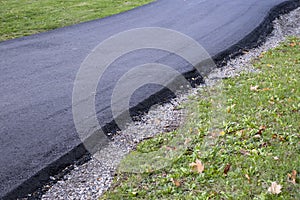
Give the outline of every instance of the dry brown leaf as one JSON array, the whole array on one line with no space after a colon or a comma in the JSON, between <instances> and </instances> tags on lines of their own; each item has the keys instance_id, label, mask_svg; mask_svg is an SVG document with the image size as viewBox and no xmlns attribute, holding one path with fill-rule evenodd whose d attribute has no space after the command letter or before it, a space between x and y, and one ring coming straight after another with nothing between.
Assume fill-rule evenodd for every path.
<instances>
[{"instance_id":1,"label":"dry brown leaf","mask_svg":"<svg viewBox=\"0 0 300 200\"><path fill-rule=\"evenodd\" d=\"M285 138L281 136L279 136L279 140L283 142L284 140L285 142Z\"/></svg>"},{"instance_id":2,"label":"dry brown leaf","mask_svg":"<svg viewBox=\"0 0 300 200\"><path fill-rule=\"evenodd\" d=\"M233 104L227 108L227 112L230 113L231 113L231 112L236 106L236 104Z\"/></svg>"},{"instance_id":3,"label":"dry brown leaf","mask_svg":"<svg viewBox=\"0 0 300 200\"><path fill-rule=\"evenodd\" d=\"M269 146L269 144L265 142L265 143L260 144L259 147L260 148L265 148Z\"/></svg>"},{"instance_id":4,"label":"dry brown leaf","mask_svg":"<svg viewBox=\"0 0 300 200\"><path fill-rule=\"evenodd\" d=\"M231 167L231 164L228 163L224 169L224 174L227 175Z\"/></svg>"},{"instance_id":5,"label":"dry brown leaf","mask_svg":"<svg viewBox=\"0 0 300 200\"><path fill-rule=\"evenodd\" d=\"M280 194L281 192L282 186L276 183L277 182L272 182L271 187L268 188L268 192L272 194Z\"/></svg>"},{"instance_id":6,"label":"dry brown leaf","mask_svg":"<svg viewBox=\"0 0 300 200\"><path fill-rule=\"evenodd\" d=\"M192 140L193 139L187 138L184 143L186 145L188 145Z\"/></svg>"},{"instance_id":7,"label":"dry brown leaf","mask_svg":"<svg viewBox=\"0 0 300 200\"><path fill-rule=\"evenodd\" d=\"M265 54L264 52L260 54L259 57L259 58L263 58Z\"/></svg>"},{"instance_id":8,"label":"dry brown leaf","mask_svg":"<svg viewBox=\"0 0 300 200\"><path fill-rule=\"evenodd\" d=\"M273 89L269 88L263 88L262 91L271 91Z\"/></svg>"},{"instance_id":9,"label":"dry brown leaf","mask_svg":"<svg viewBox=\"0 0 300 200\"><path fill-rule=\"evenodd\" d=\"M250 155L250 152L246 150L242 149L241 148L240 153L243 155Z\"/></svg>"},{"instance_id":10,"label":"dry brown leaf","mask_svg":"<svg viewBox=\"0 0 300 200\"><path fill-rule=\"evenodd\" d=\"M176 147L166 146L165 147L168 151L172 151L176 150Z\"/></svg>"},{"instance_id":11,"label":"dry brown leaf","mask_svg":"<svg viewBox=\"0 0 300 200\"><path fill-rule=\"evenodd\" d=\"M290 44L291 47L295 47L297 44L298 43L292 42Z\"/></svg>"},{"instance_id":12,"label":"dry brown leaf","mask_svg":"<svg viewBox=\"0 0 300 200\"><path fill-rule=\"evenodd\" d=\"M251 182L251 180L249 175L247 174L245 174L245 176L247 179L250 184Z\"/></svg>"},{"instance_id":13,"label":"dry brown leaf","mask_svg":"<svg viewBox=\"0 0 300 200\"><path fill-rule=\"evenodd\" d=\"M192 167L192 170L199 173L203 173L203 172L205 168L201 161L197 159L196 162L197 163L192 163L188 166Z\"/></svg>"},{"instance_id":14,"label":"dry brown leaf","mask_svg":"<svg viewBox=\"0 0 300 200\"><path fill-rule=\"evenodd\" d=\"M295 170L293 170L292 173L292 179L295 184L296 184L297 171Z\"/></svg>"},{"instance_id":15,"label":"dry brown leaf","mask_svg":"<svg viewBox=\"0 0 300 200\"><path fill-rule=\"evenodd\" d=\"M255 134L260 135L262 135L263 131L267 130L266 129L266 126L260 126L259 131Z\"/></svg>"},{"instance_id":16,"label":"dry brown leaf","mask_svg":"<svg viewBox=\"0 0 300 200\"><path fill-rule=\"evenodd\" d=\"M275 139L279 136L277 134L273 134L272 137L272 139Z\"/></svg>"},{"instance_id":17,"label":"dry brown leaf","mask_svg":"<svg viewBox=\"0 0 300 200\"><path fill-rule=\"evenodd\" d=\"M288 174L288 175L289 180L287 180L295 185L296 184L297 172L298 171L294 170L293 169L292 174Z\"/></svg>"},{"instance_id":18,"label":"dry brown leaf","mask_svg":"<svg viewBox=\"0 0 300 200\"><path fill-rule=\"evenodd\" d=\"M171 180L174 184L176 187L180 187L181 186L181 182L172 178Z\"/></svg>"},{"instance_id":19,"label":"dry brown leaf","mask_svg":"<svg viewBox=\"0 0 300 200\"><path fill-rule=\"evenodd\" d=\"M182 186L180 185L182 184L178 181L174 181L174 184L178 187Z\"/></svg>"}]
</instances>

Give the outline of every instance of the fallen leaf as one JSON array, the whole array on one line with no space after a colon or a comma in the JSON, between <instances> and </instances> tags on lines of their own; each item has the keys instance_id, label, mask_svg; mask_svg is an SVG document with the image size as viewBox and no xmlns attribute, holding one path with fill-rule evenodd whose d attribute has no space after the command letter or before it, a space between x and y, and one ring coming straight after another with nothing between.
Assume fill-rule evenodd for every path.
<instances>
[{"instance_id":1,"label":"fallen leaf","mask_svg":"<svg viewBox=\"0 0 300 200\"><path fill-rule=\"evenodd\" d=\"M266 130L266 126L260 126L259 131L255 134L260 135L262 135L262 132Z\"/></svg>"},{"instance_id":2,"label":"fallen leaf","mask_svg":"<svg viewBox=\"0 0 300 200\"><path fill-rule=\"evenodd\" d=\"M245 176L247 179L250 184L251 182L251 180L249 175L247 174L245 174Z\"/></svg>"},{"instance_id":3,"label":"fallen leaf","mask_svg":"<svg viewBox=\"0 0 300 200\"><path fill-rule=\"evenodd\" d=\"M296 184L297 171L295 170L293 170L292 173L292 179L295 184Z\"/></svg>"},{"instance_id":4,"label":"fallen leaf","mask_svg":"<svg viewBox=\"0 0 300 200\"><path fill-rule=\"evenodd\" d=\"M252 91L258 91L259 86L257 85L255 86L251 86L250 89Z\"/></svg>"},{"instance_id":5,"label":"fallen leaf","mask_svg":"<svg viewBox=\"0 0 300 200\"><path fill-rule=\"evenodd\" d=\"M192 140L193 139L187 138L184 143L186 145L188 145Z\"/></svg>"},{"instance_id":6,"label":"fallen leaf","mask_svg":"<svg viewBox=\"0 0 300 200\"><path fill-rule=\"evenodd\" d=\"M273 134L272 137L274 139L275 139L279 136L277 134Z\"/></svg>"},{"instance_id":7,"label":"fallen leaf","mask_svg":"<svg viewBox=\"0 0 300 200\"><path fill-rule=\"evenodd\" d=\"M234 108L236 105L237 104L234 104L230 106L227 108L227 113L231 113L231 112Z\"/></svg>"},{"instance_id":8,"label":"fallen leaf","mask_svg":"<svg viewBox=\"0 0 300 200\"><path fill-rule=\"evenodd\" d=\"M282 142L285 141L285 138L281 136L279 136L279 140Z\"/></svg>"},{"instance_id":9,"label":"fallen leaf","mask_svg":"<svg viewBox=\"0 0 300 200\"><path fill-rule=\"evenodd\" d=\"M259 147L260 148L265 148L269 146L269 144L265 142L265 143L260 144Z\"/></svg>"},{"instance_id":10,"label":"fallen leaf","mask_svg":"<svg viewBox=\"0 0 300 200\"><path fill-rule=\"evenodd\" d=\"M144 186L143 189L147 191L148 190L150 189L146 186Z\"/></svg>"},{"instance_id":11,"label":"fallen leaf","mask_svg":"<svg viewBox=\"0 0 300 200\"><path fill-rule=\"evenodd\" d=\"M290 44L291 47L295 47L297 44L298 43L292 42Z\"/></svg>"},{"instance_id":12,"label":"fallen leaf","mask_svg":"<svg viewBox=\"0 0 300 200\"><path fill-rule=\"evenodd\" d=\"M265 52L264 52L260 54L259 57L259 58L263 58L265 54Z\"/></svg>"},{"instance_id":13,"label":"fallen leaf","mask_svg":"<svg viewBox=\"0 0 300 200\"><path fill-rule=\"evenodd\" d=\"M180 185L182 184L178 181L174 181L174 184L178 187L182 186Z\"/></svg>"},{"instance_id":14,"label":"fallen leaf","mask_svg":"<svg viewBox=\"0 0 300 200\"><path fill-rule=\"evenodd\" d=\"M272 182L271 187L268 188L268 192L272 194L280 194L281 192L282 186L276 183L277 182Z\"/></svg>"},{"instance_id":15,"label":"fallen leaf","mask_svg":"<svg viewBox=\"0 0 300 200\"><path fill-rule=\"evenodd\" d=\"M174 184L176 187L180 187L181 185L180 181L176 180L175 180L172 178L171 180Z\"/></svg>"},{"instance_id":16,"label":"fallen leaf","mask_svg":"<svg viewBox=\"0 0 300 200\"><path fill-rule=\"evenodd\" d=\"M201 161L197 159L196 162L197 163L192 163L188 166L192 167L192 170L199 173L203 173L203 172L205 168Z\"/></svg>"},{"instance_id":17,"label":"fallen leaf","mask_svg":"<svg viewBox=\"0 0 300 200\"><path fill-rule=\"evenodd\" d=\"M250 155L250 152L243 149L241 149L240 152L241 154L246 155Z\"/></svg>"},{"instance_id":18,"label":"fallen leaf","mask_svg":"<svg viewBox=\"0 0 300 200\"><path fill-rule=\"evenodd\" d=\"M228 163L224 169L224 174L227 175L231 167L231 164Z\"/></svg>"},{"instance_id":19,"label":"fallen leaf","mask_svg":"<svg viewBox=\"0 0 300 200\"><path fill-rule=\"evenodd\" d=\"M297 172L298 171L294 170L293 169L292 174L288 174L288 175L289 180L287 180L295 185L296 183Z\"/></svg>"},{"instance_id":20,"label":"fallen leaf","mask_svg":"<svg viewBox=\"0 0 300 200\"><path fill-rule=\"evenodd\" d=\"M263 88L262 91L269 91L273 89L270 88Z\"/></svg>"},{"instance_id":21,"label":"fallen leaf","mask_svg":"<svg viewBox=\"0 0 300 200\"><path fill-rule=\"evenodd\" d=\"M279 160L279 157L275 156L274 159L274 160L278 161L276 160Z\"/></svg>"},{"instance_id":22,"label":"fallen leaf","mask_svg":"<svg viewBox=\"0 0 300 200\"><path fill-rule=\"evenodd\" d=\"M169 151L173 151L177 149L174 147L169 146L165 146L165 148Z\"/></svg>"}]
</instances>

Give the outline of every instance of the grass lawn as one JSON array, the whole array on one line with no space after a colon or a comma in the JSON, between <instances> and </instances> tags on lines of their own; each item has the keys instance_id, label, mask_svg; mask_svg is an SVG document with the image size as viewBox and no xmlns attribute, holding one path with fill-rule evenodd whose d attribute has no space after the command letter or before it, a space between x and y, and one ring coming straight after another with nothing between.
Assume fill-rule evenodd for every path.
<instances>
[{"instance_id":1,"label":"grass lawn","mask_svg":"<svg viewBox=\"0 0 300 200\"><path fill-rule=\"evenodd\" d=\"M61 0L0 0L0 41L6 40L19 37L33 34L61 27L108 16L122 12L153 1L154 0L86 0L82 1L78 0L67 1Z\"/></svg>"},{"instance_id":2,"label":"grass lawn","mask_svg":"<svg viewBox=\"0 0 300 200\"><path fill-rule=\"evenodd\" d=\"M201 97L194 97L184 107L190 111L185 126L171 133L162 134L152 139L144 141L138 146L136 151L129 154L122 165L129 161L131 166L138 160L131 160L138 153L152 152L163 148L167 151L176 151L176 146L170 147L169 142L181 135L185 135L187 147L181 154L173 159L172 165L156 171L149 168L147 173L130 173L118 172L112 187L101 199L300 199L300 174L300 149L300 39L291 38L280 46L263 54L253 62L254 67L261 71L257 73L244 73L240 76L223 80L221 84L200 90ZM223 105L216 109L216 105L221 102Z\"/></svg>"}]
</instances>

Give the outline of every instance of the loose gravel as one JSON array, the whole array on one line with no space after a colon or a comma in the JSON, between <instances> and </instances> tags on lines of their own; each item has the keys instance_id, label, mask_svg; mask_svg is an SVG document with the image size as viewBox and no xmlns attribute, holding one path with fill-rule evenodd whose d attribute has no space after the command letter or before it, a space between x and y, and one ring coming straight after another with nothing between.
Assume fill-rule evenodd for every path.
<instances>
[{"instance_id":1,"label":"loose gravel","mask_svg":"<svg viewBox=\"0 0 300 200\"><path fill-rule=\"evenodd\" d=\"M136 145L143 140L164 132L172 131L181 125L184 120L185 114L185 110L177 109L181 104L187 101L189 96L197 94L199 90L196 88L190 90L188 93L181 96L164 105L159 105L149 111L147 115L143 116L141 121L135 122L129 125L126 130L117 133L107 147L89 161L81 165L75 165L73 169L54 185L49 185L44 188L48 190L42 197L43 200L61 199L63 200L70 199L82 199L86 200L91 199L96 199L102 195L111 185L115 171L121 159L132 150L135 149ZM280 42L284 41L287 36L300 36L300 7L274 21L274 30L264 44L257 48L250 50L243 55L228 61L226 66L218 69L211 73L206 80L206 84L214 84L215 81L223 78L237 76L243 71L255 72L251 65L251 61L267 50L276 47ZM51 178L56 181L54 177Z\"/></svg>"}]
</instances>

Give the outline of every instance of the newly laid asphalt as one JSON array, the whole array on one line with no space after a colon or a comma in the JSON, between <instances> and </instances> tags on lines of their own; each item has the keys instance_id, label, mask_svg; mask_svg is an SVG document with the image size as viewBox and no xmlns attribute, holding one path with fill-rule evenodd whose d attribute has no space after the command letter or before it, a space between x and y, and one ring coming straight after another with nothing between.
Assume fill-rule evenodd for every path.
<instances>
[{"instance_id":1,"label":"newly laid asphalt","mask_svg":"<svg viewBox=\"0 0 300 200\"><path fill-rule=\"evenodd\" d=\"M294 8L300 5L300 1L271 0L159 0L153 3L121 14L44 33L0 43L0 158L0 198L14 198L31 191L48 180L50 174L54 174L62 167L79 158L85 153L82 147L74 125L72 113L72 96L74 80L81 64L86 57L100 42L117 33L134 28L149 27L162 27L172 29L188 35L200 43L211 56L217 56L221 58L241 48L255 46L257 40L264 38L271 29L271 21L281 13ZM170 57L166 58L167 52L147 50L124 56L112 65L116 65L107 71L97 92L95 107L101 127L112 120L112 115L110 110L111 94L113 88L119 78L132 67L143 63L158 62L175 67L179 72L184 73L192 70L185 61L177 57ZM145 86L133 100L133 105L144 99L143 95L148 96L155 91L155 87L148 90Z\"/></svg>"}]
</instances>

